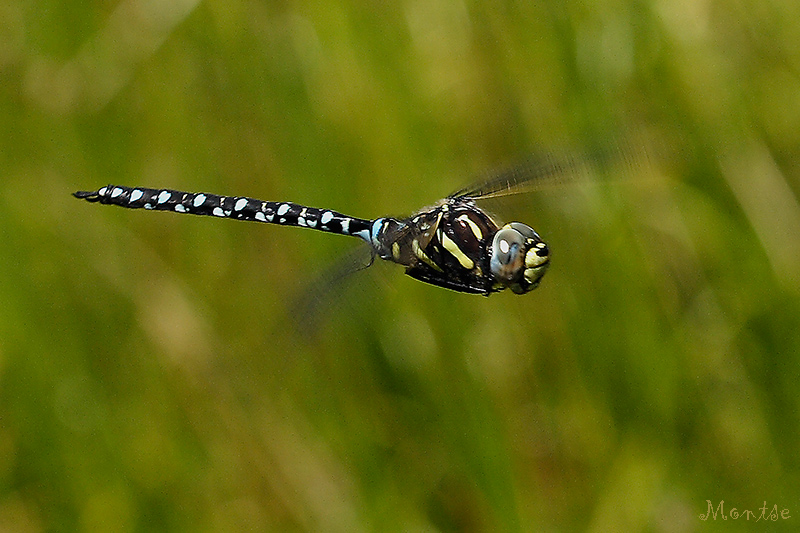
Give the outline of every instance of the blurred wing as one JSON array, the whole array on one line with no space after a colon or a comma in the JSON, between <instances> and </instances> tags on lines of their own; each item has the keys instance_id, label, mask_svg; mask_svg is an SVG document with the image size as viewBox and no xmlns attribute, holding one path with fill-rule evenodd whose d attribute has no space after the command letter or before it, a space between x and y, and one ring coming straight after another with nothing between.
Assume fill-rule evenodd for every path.
<instances>
[{"instance_id":1,"label":"blurred wing","mask_svg":"<svg viewBox=\"0 0 800 533\"><path fill-rule=\"evenodd\" d=\"M613 167L621 166L626 167L628 172L646 162L653 155L653 148L642 139L641 142L609 141L602 147L587 151L557 152L547 152L531 155L515 164L489 172L474 184L451 194L449 198L492 198L532 191L581 180L600 172L607 172Z\"/></svg>"},{"instance_id":2,"label":"blurred wing","mask_svg":"<svg viewBox=\"0 0 800 533\"><path fill-rule=\"evenodd\" d=\"M326 314L336 307L336 302L341 299L342 293L352 279L354 274L370 267L375 262L375 253L369 246L362 244L340 258L322 272L305 284L304 288L299 291L299 295L289 304L288 310L296 329L306 335L313 335L318 329Z\"/></svg>"}]
</instances>

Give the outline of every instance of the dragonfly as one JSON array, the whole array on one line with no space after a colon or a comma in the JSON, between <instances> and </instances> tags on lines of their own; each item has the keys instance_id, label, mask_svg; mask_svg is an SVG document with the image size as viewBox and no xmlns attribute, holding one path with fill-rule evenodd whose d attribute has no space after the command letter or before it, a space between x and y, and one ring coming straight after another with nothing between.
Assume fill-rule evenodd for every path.
<instances>
[{"instance_id":1,"label":"dragonfly","mask_svg":"<svg viewBox=\"0 0 800 533\"><path fill-rule=\"evenodd\" d=\"M524 162L488 175L475 184L457 191L443 199L406 217L357 218L328 209L322 209L290 202L265 201L243 196L224 196L202 192L193 193L176 190L108 185L93 191L76 191L73 196L87 201L133 209L157 210L299 227L359 238L367 244L371 253L370 265L377 258L404 266L406 274L422 282L454 291L487 296L507 289L516 294L525 294L538 287L550 264L550 248L531 226L520 222L503 223L478 205L479 200L523 192L539 182L563 175L577 159L530 158Z\"/></svg>"}]
</instances>

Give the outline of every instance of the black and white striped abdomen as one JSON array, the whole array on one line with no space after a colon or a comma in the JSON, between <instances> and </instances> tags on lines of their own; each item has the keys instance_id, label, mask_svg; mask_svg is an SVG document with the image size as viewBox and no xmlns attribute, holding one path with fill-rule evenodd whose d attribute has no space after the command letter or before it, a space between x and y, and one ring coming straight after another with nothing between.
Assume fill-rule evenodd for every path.
<instances>
[{"instance_id":1,"label":"black and white striped abdomen","mask_svg":"<svg viewBox=\"0 0 800 533\"><path fill-rule=\"evenodd\" d=\"M221 196L208 193L191 193L167 189L157 189L109 185L92 192L80 191L73 194L77 197L92 202L97 202L135 209L140 208L251 221L310 228L333 233L357 236L370 243L371 221L347 216L335 211L310 207L288 202L273 202L238 196Z\"/></svg>"}]
</instances>

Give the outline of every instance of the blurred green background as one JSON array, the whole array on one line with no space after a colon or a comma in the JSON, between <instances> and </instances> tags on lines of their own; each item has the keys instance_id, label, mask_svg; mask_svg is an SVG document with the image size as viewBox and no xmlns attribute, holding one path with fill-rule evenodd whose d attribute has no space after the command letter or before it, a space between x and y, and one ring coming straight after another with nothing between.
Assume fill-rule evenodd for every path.
<instances>
[{"instance_id":1,"label":"blurred green background","mask_svg":"<svg viewBox=\"0 0 800 533\"><path fill-rule=\"evenodd\" d=\"M382 2L218 0L68 2L5 0L0 9L0 531L730 531L797 530L800 526L800 206L800 5L796 0L533 2L430 0ZM394 265L377 265L330 290L319 280L357 245L356 240L298 229L120 209L78 202L69 193L116 183L295 201L363 217L407 214L465 185L480 171L538 149L587 146L613 134L646 131L670 147L664 160L618 179L572 184L526 195L509 206L515 218L533 225L552 247L552 266L539 289L523 297L503 293L486 298L448 292L408 278ZM758 512L763 503L789 510L790 519L770 523L699 518L708 502ZM318 295L319 326L304 331L292 317L295 302Z\"/></svg>"}]
</instances>

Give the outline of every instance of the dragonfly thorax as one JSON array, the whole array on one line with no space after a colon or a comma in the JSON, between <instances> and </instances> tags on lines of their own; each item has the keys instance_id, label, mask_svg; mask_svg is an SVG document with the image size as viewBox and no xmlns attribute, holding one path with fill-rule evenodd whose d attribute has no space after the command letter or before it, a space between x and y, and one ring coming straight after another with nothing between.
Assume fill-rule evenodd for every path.
<instances>
[{"instance_id":1,"label":"dragonfly thorax","mask_svg":"<svg viewBox=\"0 0 800 533\"><path fill-rule=\"evenodd\" d=\"M512 223L501 227L469 198L448 198L438 205L424 210L406 219L382 218L373 221L370 233L370 244L378 257L406 266L406 274L422 281L461 292L488 294L508 288L520 295L535 288L547 267L548 249L533 229L521 223Z\"/></svg>"}]
</instances>

